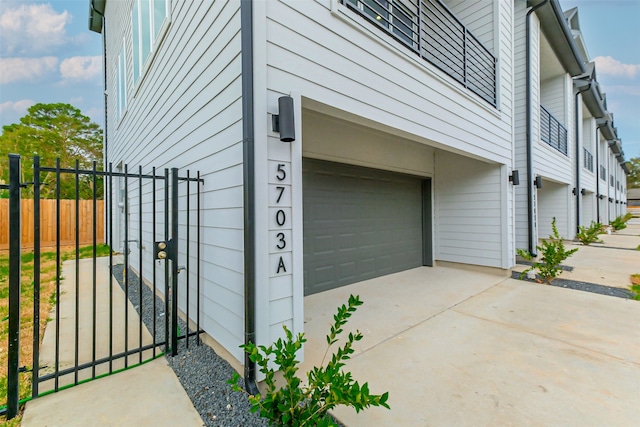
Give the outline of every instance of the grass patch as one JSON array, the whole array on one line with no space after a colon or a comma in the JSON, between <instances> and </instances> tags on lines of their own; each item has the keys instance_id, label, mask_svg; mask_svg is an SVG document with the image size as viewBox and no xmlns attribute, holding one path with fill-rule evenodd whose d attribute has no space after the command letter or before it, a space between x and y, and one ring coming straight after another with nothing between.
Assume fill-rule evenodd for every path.
<instances>
[{"instance_id":1,"label":"grass patch","mask_svg":"<svg viewBox=\"0 0 640 427\"><path fill-rule=\"evenodd\" d=\"M33 306L34 292L34 252L25 252L21 257L21 298L20 313L21 317L20 342L20 364L30 371L33 358L33 329L34 310ZM45 327L48 321L50 311L55 303L56 277L56 261L57 255L55 251L41 252L40 273L40 342L43 336ZM8 294L9 256L7 251L3 251L0 255L0 342L6 344L8 340ZM0 353L0 406L5 406L7 401L7 380L8 350L5 346ZM31 372L21 372L19 376L20 386L20 400L31 396ZM76 259L76 248L61 248L60 255L60 261ZM79 248L78 254L79 258L89 258L93 256L93 246ZM109 255L109 246L100 244L96 249L97 257ZM0 426L17 426L21 417L17 417L8 423L3 415L0 419Z\"/></svg>"},{"instance_id":2,"label":"grass patch","mask_svg":"<svg viewBox=\"0 0 640 427\"><path fill-rule=\"evenodd\" d=\"M630 288L631 290L634 294L633 299L638 300L640 300L640 273L638 273L630 276L631 282L632 283Z\"/></svg>"}]
</instances>

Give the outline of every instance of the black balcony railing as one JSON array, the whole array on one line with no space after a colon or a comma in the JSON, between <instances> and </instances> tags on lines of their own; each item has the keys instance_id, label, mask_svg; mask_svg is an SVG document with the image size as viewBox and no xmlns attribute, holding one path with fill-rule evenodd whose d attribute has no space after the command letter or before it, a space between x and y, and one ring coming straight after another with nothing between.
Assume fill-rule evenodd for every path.
<instances>
[{"instance_id":1,"label":"black balcony railing","mask_svg":"<svg viewBox=\"0 0 640 427\"><path fill-rule=\"evenodd\" d=\"M583 167L592 172L593 172L593 156L588 149L587 149L583 147Z\"/></svg>"},{"instance_id":2,"label":"black balcony railing","mask_svg":"<svg viewBox=\"0 0 640 427\"><path fill-rule=\"evenodd\" d=\"M567 135L567 131L561 123L547 110L542 106L540 106L540 138L549 145L562 153L566 156L568 154Z\"/></svg>"},{"instance_id":3,"label":"black balcony railing","mask_svg":"<svg viewBox=\"0 0 640 427\"><path fill-rule=\"evenodd\" d=\"M491 53L456 17L440 0L341 0L342 3L376 25L425 60L431 63L490 104L496 107L496 59Z\"/></svg>"}]
</instances>

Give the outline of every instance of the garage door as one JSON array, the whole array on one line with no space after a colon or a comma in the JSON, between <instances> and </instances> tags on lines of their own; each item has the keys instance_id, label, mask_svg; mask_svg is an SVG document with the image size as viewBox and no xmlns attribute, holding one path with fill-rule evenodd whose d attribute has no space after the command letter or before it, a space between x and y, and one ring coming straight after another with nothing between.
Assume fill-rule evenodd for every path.
<instances>
[{"instance_id":1,"label":"garage door","mask_svg":"<svg viewBox=\"0 0 640 427\"><path fill-rule=\"evenodd\" d=\"M307 295L423 265L423 210L423 180L416 177L374 169L304 158L303 163L304 245L304 282Z\"/></svg>"}]
</instances>

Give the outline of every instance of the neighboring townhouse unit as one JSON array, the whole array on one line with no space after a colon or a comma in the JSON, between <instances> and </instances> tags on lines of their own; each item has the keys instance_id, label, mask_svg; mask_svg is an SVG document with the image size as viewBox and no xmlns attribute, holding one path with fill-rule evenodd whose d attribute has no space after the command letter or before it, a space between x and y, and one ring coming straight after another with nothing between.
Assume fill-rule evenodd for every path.
<instances>
[{"instance_id":1,"label":"neighboring townhouse unit","mask_svg":"<svg viewBox=\"0 0 640 427\"><path fill-rule=\"evenodd\" d=\"M534 244L548 230L555 215L564 235L571 238L576 224L598 217L597 195L617 193L598 177L600 164L622 183L615 150L618 139L604 99L595 83L574 95L573 77L595 82L593 67L584 62L556 0L530 13L525 0L271 0L265 1L91 0L90 29L102 34L105 50L106 117L105 163L117 169L125 165L198 170L204 181L200 192L202 235L201 307L191 307L191 313L200 313L200 326L238 362L252 366L238 346L248 340L268 345L281 335L284 324L296 333L304 331L303 296L384 275L445 261L509 269L515 264L515 248ZM137 261L153 257L153 241L131 244L122 239L117 247L130 254L131 267L149 278L157 264ZM146 204L155 196L152 189L131 187L120 191L139 191ZM570 189L586 189L577 209ZM136 222L116 222L122 226L136 236ZM249 382L256 378L251 368L244 370ZM532 188L537 176L543 188Z\"/></svg>"},{"instance_id":2,"label":"neighboring townhouse unit","mask_svg":"<svg viewBox=\"0 0 640 427\"><path fill-rule=\"evenodd\" d=\"M524 176L523 185L516 187L515 203L516 245L535 254L538 240L551 234L551 224L554 218L561 236L573 239L580 226L596 221L608 222L614 212L619 213L622 209L619 190L614 189L623 175L624 158L612 117L606 107L606 99L597 82L595 64L589 62L589 56L581 33L577 8L564 13L557 0L515 0L514 36L515 110L514 137L515 167ZM598 168L599 162L606 162L605 169L621 176L613 179L612 189L600 183L604 172ZM603 219L603 198L605 194L615 201L606 205L607 215ZM609 194L618 191L618 204Z\"/></svg>"}]
</instances>

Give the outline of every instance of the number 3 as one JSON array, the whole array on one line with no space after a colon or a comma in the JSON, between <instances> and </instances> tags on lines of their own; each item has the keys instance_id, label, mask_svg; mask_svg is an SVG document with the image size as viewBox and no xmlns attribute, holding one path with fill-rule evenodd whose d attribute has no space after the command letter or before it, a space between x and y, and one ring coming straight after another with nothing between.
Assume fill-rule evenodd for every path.
<instances>
[{"instance_id":1,"label":"number 3","mask_svg":"<svg viewBox=\"0 0 640 427\"><path fill-rule=\"evenodd\" d=\"M280 250L284 249L286 246L285 236L284 233L281 232L276 234L276 236L280 243L276 244L276 248Z\"/></svg>"}]
</instances>

